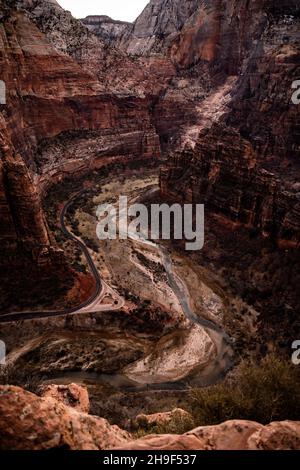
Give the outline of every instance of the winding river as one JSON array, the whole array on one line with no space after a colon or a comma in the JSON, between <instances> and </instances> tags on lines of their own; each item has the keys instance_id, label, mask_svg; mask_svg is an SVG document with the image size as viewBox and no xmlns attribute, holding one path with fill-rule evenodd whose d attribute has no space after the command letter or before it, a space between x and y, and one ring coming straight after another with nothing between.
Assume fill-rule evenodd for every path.
<instances>
[{"instance_id":1,"label":"winding river","mask_svg":"<svg viewBox=\"0 0 300 470\"><path fill-rule=\"evenodd\" d=\"M215 347L215 354L213 360L208 364L195 369L182 380L164 382L163 380L156 382L151 374L144 384L134 380L123 374L105 375L85 372L67 373L51 381L62 382L65 378L72 380L90 380L94 382L107 383L117 388L131 390L156 389L184 389L190 385L206 386L215 383L223 377L232 365L233 352L231 347L232 341L226 333L216 324L197 314L191 309L188 290L182 279L175 273L171 255L166 247L147 239L140 234L129 233L129 239L136 243L143 245L151 245L159 254L167 276L169 286L178 300L184 314L189 323L203 328L212 341ZM82 313L82 308L92 304L102 288L100 276L92 258L85 244L71 233L65 225L65 218L67 211L77 198L78 194L70 199L63 208L60 217L61 226L64 234L78 245L86 257L87 261L92 273L96 280L96 290L92 297L82 305L76 308L64 311L16 312L0 317L0 322L7 322L51 317L69 314Z\"/></svg>"},{"instance_id":2,"label":"winding river","mask_svg":"<svg viewBox=\"0 0 300 470\"><path fill-rule=\"evenodd\" d=\"M211 339L215 347L215 357L209 364L204 367L200 367L195 369L192 374L188 374L184 379L173 382L162 382L156 383L150 375L146 385L147 388L182 388L193 384L203 386L214 384L223 377L232 366L233 358L233 351L231 346L233 341L217 324L195 313L191 308L188 290L183 280L175 273L171 254L167 248L163 245L155 242L146 238L142 232L130 232L126 225L125 232L130 240L141 245L150 246L156 250L160 256L164 268L167 276L169 286L175 295L187 320L193 325L197 325L205 330ZM109 381L112 384L126 384L134 388L141 388L143 385L132 381L128 384L128 379L122 375L115 377L102 376L101 380ZM155 190L151 189L146 191L143 195L135 199L134 203L141 203L154 194ZM127 219L122 217L122 210L119 214L120 221ZM122 231L122 226L118 226L121 233Z\"/></svg>"}]
</instances>

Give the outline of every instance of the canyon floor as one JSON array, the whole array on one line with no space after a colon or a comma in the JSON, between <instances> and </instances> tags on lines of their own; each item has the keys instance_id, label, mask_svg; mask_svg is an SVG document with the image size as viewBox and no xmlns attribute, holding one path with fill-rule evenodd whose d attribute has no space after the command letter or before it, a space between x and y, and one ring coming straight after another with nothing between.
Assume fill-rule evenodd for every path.
<instances>
[{"instance_id":1,"label":"canyon floor","mask_svg":"<svg viewBox=\"0 0 300 470\"><path fill-rule=\"evenodd\" d=\"M1 324L2 335L8 347L7 369L11 384L18 376L18 384L34 390L42 384L63 384L76 383L86 385L89 390L93 412L117 424L123 424L138 413L164 411L187 404L190 388L210 386L223 380L227 373L233 374L240 340L251 343L257 334L258 314L254 309L244 304L223 288L219 274L208 266L200 265L195 258L174 243L165 241L157 243L132 238L100 241L97 236L97 209L100 204L118 204L120 195L128 197L128 205L138 201L146 203L161 202L159 198L157 169L149 168L121 170L117 168L108 176L100 170L84 178L84 191L80 180L69 187L63 184L54 188L45 202L49 223L69 260L78 269L88 275L89 269L86 259L75 244L61 237L60 215L62 207L70 203L63 222L76 239L85 244L102 281L101 294L89 305L70 314L62 314L53 318L39 318L38 311L32 320L19 320L17 331L13 323ZM244 312L243 321L236 322L241 308ZM235 315L233 305L237 305Z\"/></svg>"},{"instance_id":2,"label":"canyon floor","mask_svg":"<svg viewBox=\"0 0 300 470\"><path fill-rule=\"evenodd\" d=\"M23 326L16 331L11 323L1 325L2 334L8 346L7 366L14 374L27 375L34 381L45 383L65 383L72 382L87 383L97 393L102 390L113 389L115 393L122 391L155 393L162 396L166 391L180 401L180 390L186 390L190 386L210 385L221 379L233 365L234 355L231 345L232 339L221 329L228 302L224 293L208 276L190 264L189 259L174 250L171 243L165 243L162 249L159 244L141 242L132 238L101 241L97 238L97 207L103 203L117 204L120 195L127 196L129 204L141 199L146 203L158 197L158 171L151 168L147 170L132 170L125 176L120 172L106 177L94 172L85 182L87 189L74 198L75 186L64 201L57 204L56 211L49 203L48 214L51 224L56 224L57 235L61 229L58 223L61 207L75 199L66 215L65 224L69 231L87 247L102 281L102 293L89 305L69 315L63 315L41 319L37 310L32 314L38 318L17 322ZM59 237L71 263L75 261L77 247ZM87 273L89 268L82 254L79 261L82 270ZM168 252L168 264L164 261ZM152 199L147 201L149 194Z\"/></svg>"}]
</instances>

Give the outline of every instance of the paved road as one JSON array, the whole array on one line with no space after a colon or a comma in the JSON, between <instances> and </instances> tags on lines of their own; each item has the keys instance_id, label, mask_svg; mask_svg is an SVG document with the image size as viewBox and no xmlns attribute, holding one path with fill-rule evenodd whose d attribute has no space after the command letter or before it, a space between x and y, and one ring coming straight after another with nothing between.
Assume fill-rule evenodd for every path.
<instances>
[{"instance_id":1,"label":"paved road","mask_svg":"<svg viewBox=\"0 0 300 470\"><path fill-rule=\"evenodd\" d=\"M41 311L15 312L3 315L0 316L0 323L6 323L15 321L35 319L39 319L77 313L82 313L83 309L86 313L88 307L92 305L93 307L97 304L97 300L101 298L103 290L103 285L99 273L89 252L85 244L68 230L65 224L65 217L68 210L74 202L84 191L82 191L71 198L61 211L60 218L61 229L65 236L73 241L81 250L86 258L88 264L91 272L95 280L96 286L95 292L93 294L88 300L76 307L59 311Z\"/></svg>"}]
</instances>

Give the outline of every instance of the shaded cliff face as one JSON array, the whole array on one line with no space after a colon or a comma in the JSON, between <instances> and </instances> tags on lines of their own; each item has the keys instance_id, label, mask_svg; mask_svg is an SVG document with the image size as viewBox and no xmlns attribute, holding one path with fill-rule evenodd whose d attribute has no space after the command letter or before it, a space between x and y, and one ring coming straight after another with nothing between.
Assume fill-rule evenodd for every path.
<instances>
[{"instance_id":1,"label":"shaded cliff face","mask_svg":"<svg viewBox=\"0 0 300 470\"><path fill-rule=\"evenodd\" d=\"M219 8L222 2L212 2L213 6L209 11L195 14L193 20L184 29L172 53L179 65L184 67L196 60L200 69L206 66L213 84L218 76L219 84L232 82L226 96L217 94L225 85L213 86L210 94L199 106L198 121L195 126L185 129L185 137L191 147L191 151L171 156L166 169L162 171L161 180L162 193L183 199L206 203L209 212L221 215L228 219L259 229L263 233L295 246L300 241L300 209L298 197L300 168L297 159L299 152L299 107L292 103L292 82L298 79L299 73L299 9L295 2L253 2L249 5L242 1L226 2L226 12L231 14L221 15ZM201 9L206 2L202 2Z\"/></svg>"},{"instance_id":2,"label":"shaded cliff face","mask_svg":"<svg viewBox=\"0 0 300 470\"><path fill-rule=\"evenodd\" d=\"M49 239L45 222L41 207L38 193L34 185L29 171L20 155L15 150L11 142L8 130L1 114L0 117L0 154L1 158L0 165L1 222L1 243L6 244L11 248L17 241L28 248L38 245L49 245Z\"/></svg>"},{"instance_id":3,"label":"shaded cliff face","mask_svg":"<svg viewBox=\"0 0 300 470\"><path fill-rule=\"evenodd\" d=\"M242 123L244 136L253 133L248 127L256 127L254 141L269 141L264 149L260 148L258 152L264 152L274 146L273 140L285 142L289 133L289 149L292 145L293 135L298 133L294 117L282 126L276 126L282 116L286 116L287 90L284 98L281 92L291 86L291 81L298 78L295 69L297 61L297 36L299 7L297 0L287 0L283 2L235 0L230 1L218 0L208 0L179 2L175 0L150 2L131 29L116 43L130 54L141 56L148 60L157 61L162 55L177 72L170 75L172 81L154 110L155 121L164 150L174 149L190 140L188 133L194 134L207 118L201 108L213 107L218 113L221 109L222 101L227 101L226 94L232 93L233 98L230 105L236 109L228 121L236 126ZM227 84L228 77L236 77L238 83ZM264 101L263 117L257 116ZM269 117L270 106L278 110L272 109L273 119ZM285 83L278 82L276 76L281 76ZM215 99L220 101L219 110L215 104ZM244 114L240 111L241 105L245 107ZM288 110L295 115L297 110ZM222 85L226 93L222 96ZM265 127L270 129L265 132Z\"/></svg>"}]
</instances>

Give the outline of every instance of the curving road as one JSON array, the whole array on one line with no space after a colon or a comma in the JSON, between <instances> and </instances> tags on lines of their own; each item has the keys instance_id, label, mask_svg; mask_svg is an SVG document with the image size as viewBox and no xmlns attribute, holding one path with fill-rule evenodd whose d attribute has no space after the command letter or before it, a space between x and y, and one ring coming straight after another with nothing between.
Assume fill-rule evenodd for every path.
<instances>
[{"instance_id":1,"label":"curving road","mask_svg":"<svg viewBox=\"0 0 300 470\"><path fill-rule=\"evenodd\" d=\"M80 313L84 310L86 313L88 306L94 306L102 299L102 295L104 292L104 283L102 283L99 273L89 252L85 244L68 230L65 223L65 217L67 212L70 207L79 196L83 194L85 190L84 190L72 197L64 206L60 214L60 221L61 229L65 237L73 241L81 250L83 252L96 283L96 287L95 291L91 297L80 305L76 307L58 311L40 311L14 312L0 316L0 323L7 323L9 322L44 318L60 316L68 314Z\"/></svg>"},{"instance_id":2,"label":"curving road","mask_svg":"<svg viewBox=\"0 0 300 470\"><path fill-rule=\"evenodd\" d=\"M124 304L124 300L115 293L106 283L101 280L99 273L87 247L82 241L69 231L65 223L65 218L68 210L75 200L83 194L86 190L82 190L71 198L64 206L60 214L60 221L61 229L65 237L73 241L83 252L96 283L96 287L95 291L91 297L77 307L58 311L14 312L0 316L0 324L9 322L63 316L63 315L116 310L120 309ZM214 380L213 382L225 373L232 366L232 351L230 346L231 338L218 326L212 322L195 314L191 309L189 300L184 283L174 271L171 257L169 253L165 248L146 239L142 236L137 237L133 234L129 233L129 238L141 244L152 245L160 252L168 278L170 286L177 297L181 305L186 318L192 323L200 325L202 327L213 336L217 354L215 359L206 369L206 375ZM103 305L102 302L106 294L117 300L114 305ZM119 381L117 380L125 381L128 386L128 378L125 376L114 376L109 380ZM153 384L150 382L147 386L153 385L154 388L167 386L167 383ZM129 381L131 387L138 388L142 386L137 382ZM182 380L178 386L183 386L184 382ZM108 380L105 376L104 382Z\"/></svg>"}]
</instances>

